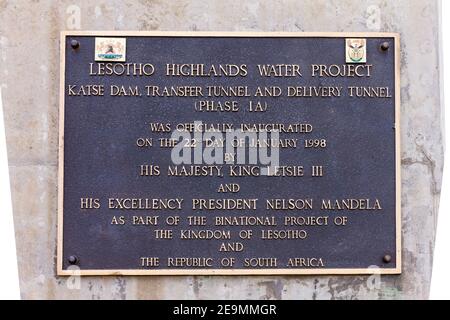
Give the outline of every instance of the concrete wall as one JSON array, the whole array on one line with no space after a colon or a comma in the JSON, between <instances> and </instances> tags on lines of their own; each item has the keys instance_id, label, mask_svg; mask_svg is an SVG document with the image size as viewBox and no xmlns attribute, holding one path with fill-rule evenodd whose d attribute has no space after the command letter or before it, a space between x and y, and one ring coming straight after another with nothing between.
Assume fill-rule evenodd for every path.
<instances>
[{"instance_id":1,"label":"concrete wall","mask_svg":"<svg viewBox=\"0 0 450 320\"><path fill-rule=\"evenodd\" d=\"M39 0L0 0L0 86L3 99L19 264L22 297L26 299L49 298L122 299L126 298L167 299L171 298L190 299L222 298L251 299L311 299L428 298L443 160L442 129L443 110L441 106L439 65L439 4L437 0L332 0L266 1L216 0L212 1L112 0L61 1ZM402 130L403 272L402 276L360 276L336 277L319 276L191 277L85 277L78 283L81 289L69 289L67 279L55 277L56 245L57 163L59 61L59 31L68 29L96 30L273 31L389 31L401 33L402 64L401 68Z\"/></svg>"}]
</instances>

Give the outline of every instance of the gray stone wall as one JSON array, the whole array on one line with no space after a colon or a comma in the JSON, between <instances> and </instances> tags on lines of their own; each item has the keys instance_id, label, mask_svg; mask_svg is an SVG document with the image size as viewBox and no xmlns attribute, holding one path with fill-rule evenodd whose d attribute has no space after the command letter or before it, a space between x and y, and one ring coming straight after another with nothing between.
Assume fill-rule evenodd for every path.
<instances>
[{"instance_id":1,"label":"gray stone wall","mask_svg":"<svg viewBox=\"0 0 450 320\"><path fill-rule=\"evenodd\" d=\"M48 298L123 299L167 299L171 298L188 299L222 298L231 299L366 299L428 298L443 162L442 119L440 71L440 23L439 0L331 0L267 1L215 0L211 1L115 0L58 1L42 0L0 0L0 86L4 109L22 297L26 299ZM239 276L86 277L71 283L80 289L69 289L67 278L55 277L56 248L59 55L59 31L72 29L91 30L248 31L376 31L397 32L401 33L401 130L402 144L403 274L399 276L331 276Z\"/></svg>"}]
</instances>

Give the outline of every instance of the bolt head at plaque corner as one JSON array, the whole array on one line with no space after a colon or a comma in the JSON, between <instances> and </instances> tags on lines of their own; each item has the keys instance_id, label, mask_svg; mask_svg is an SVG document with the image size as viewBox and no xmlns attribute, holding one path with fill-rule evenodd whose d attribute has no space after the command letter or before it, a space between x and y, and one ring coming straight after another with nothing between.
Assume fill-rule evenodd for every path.
<instances>
[{"instance_id":1,"label":"bolt head at plaque corner","mask_svg":"<svg viewBox=\"0 0 450 320\"><path fill-rule=\"evenodd\" d=\"M68 257L68 260L69 264L73 265L78 264L79 260L77 256L73 255L72 255Z\"/></svg>"},{"instance_id":2,"label":"bolt head at plaque corner","mask_svg":"<svg viewBox=\"0 0 450 320\"><path fill-rule=\"evenodd\" d=\"M393 260L392 259L391 255L387 254L385 256L384 254L383 261L385 263L389 263Z\"/></svg>"},{"instance_id":3,"label":"bolt head at plaque corner","mask_svg":"<svg viewBox=\"0 0 450 320\"><path fill-rule=\"evenodd\" d=\"M78 40L72 39L70 42L71 47L74 49L78 49L80 46L80 44Z\"/></svg>"},{"instance_id":4,"label":"bolt head at plaque corner","mask_svg":"<svg viewBox=\"0 0 450 320\"><path fill-rule=\"evenodd\" d=\"M385 41L387 42L383 42L380 47L382 51L388 51L390 47L390 46L389 42Z\"/></svg>"}]
</instances>

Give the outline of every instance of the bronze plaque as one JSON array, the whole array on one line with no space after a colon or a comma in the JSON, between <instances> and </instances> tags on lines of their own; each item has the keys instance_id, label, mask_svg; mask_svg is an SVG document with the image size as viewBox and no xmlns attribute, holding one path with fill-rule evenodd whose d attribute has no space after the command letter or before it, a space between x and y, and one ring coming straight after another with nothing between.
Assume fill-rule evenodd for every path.
<instances>
[{"instance_id":1,"label":"bronze plaque","mask_svg":"<svg viewBox=\"0 0 450 320\"><path fill-rule=\"evenodd\" d=\"M60 130L58 237L58 275L155 275L352 274L401 273L400 187L399 40L397 33L299 33L63 32L61 38Z\"/></svg>"}]
</instances>

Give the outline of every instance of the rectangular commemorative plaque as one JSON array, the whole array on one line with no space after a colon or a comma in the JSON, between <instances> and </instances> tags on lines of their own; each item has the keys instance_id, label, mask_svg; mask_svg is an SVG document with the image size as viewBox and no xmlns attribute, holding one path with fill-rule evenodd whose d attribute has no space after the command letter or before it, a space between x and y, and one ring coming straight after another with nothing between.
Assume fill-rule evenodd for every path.
<instances>
[{"instance_id":1,"label":"rectangular commemorative plaque","mask_svg":"<svg viewBox=\"0 0 450 320\"><path fill-rule=\"evenodd\" d=\"M401 274L400 184L400 145L399 36L391 33L285 33L171 32L62 32L61 37L61 66L58 207L58 244L57 271L59 275L162 275L343 274Z\"/></svg>"}]
</instances>

